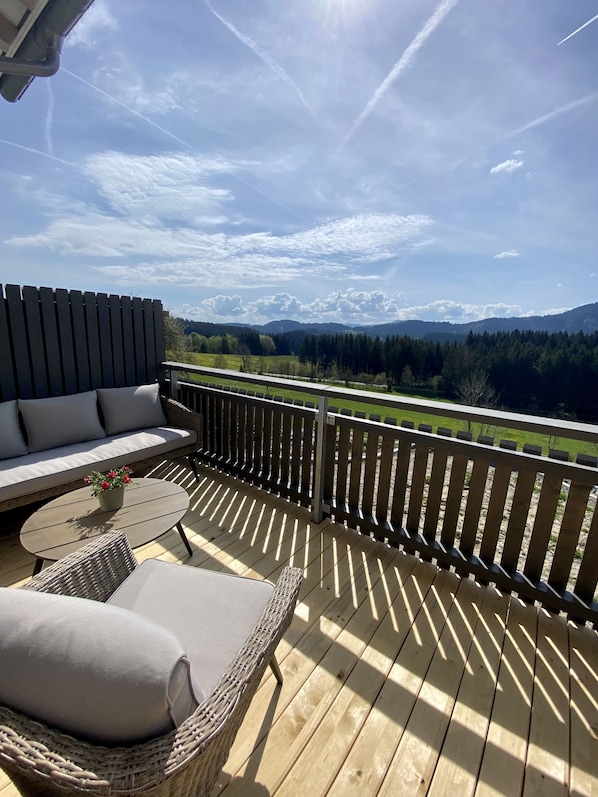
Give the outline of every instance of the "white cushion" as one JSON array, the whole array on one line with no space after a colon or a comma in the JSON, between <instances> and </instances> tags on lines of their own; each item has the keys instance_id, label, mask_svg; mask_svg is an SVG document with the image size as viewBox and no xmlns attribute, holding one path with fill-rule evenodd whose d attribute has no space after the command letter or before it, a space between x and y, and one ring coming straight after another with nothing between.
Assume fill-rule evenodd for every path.
<instances>
[{"instance_id":1,"label":"white cushion","mask_svg":"<svg viewBox=\"0 0 598 797\"><path fill-rule=\"evenodd\" d=\"M195 691L185 650L182 644L170 631L130 611L90 600L25 590L0 588L0 702L22 713L78 737L105 744L130 744L164 734L176 727L194 711L204 695Z\"/></svg>"},{"instance_id":2,"label":"white cushion","mask_svg":"<svg viewBox=\"0 0 598 797\"><path fill-rule=\"evenodd\" d=\"M27 432L29 452L36 452L56 447L103 438L106 434L100 422L97 409L97 399L96 390L82 393L41 399L18 400L18 408L22 415Z\"/></svg>"},{"instance_id":3,"label":"white cushion","mask_svg":"<svg viewBox=\"0 0 598 797\"><path fill-rule=\"evenodd\" d=\"M258 622L275 588L268 582L200 568L186 566L153 559L143 561L109 598L109 604L129 609L167 628L181 640L189 657L194 676L205 694L209 695L236 656Z\"/></svg>"},{"instance_id":4,"label":"white cushion","mask_svg":"<svg viewBox=\"0 0 598 797\"><path fill-rule=\"evenodd\" d=\"M28 449L23 439L19 424L18 416L17 401L13 400L0 403L0 459L5 459L22 456L28 453Z\"/></svg>"},{"instance_id":5,"label":"white cushion","mask_svg":"<svg viewBox=\"0 0 598 797\"><path fill-rule=\"evenodd\" d=\"M104 424L107 434L112 435L143 428L162 426L167 423L161 404L159 392L159 385L155 384L120 388L98 389L97 393L104 418Z\"/></svg>"},{"instance_id":6,"label":"white cushion","mask_svg":"<svg viewBox=\"0 0 598 797\"><path fill-rule=\"evenodd\" d=\"M151 457L159 456L170 457L182 447L196 442L196 432L172 427L166 427L138 431L87 442L79 443L43 451L12 459L0 460L0 502L52 488L70 481L81 480L93 470L103 471L128 465L132 466Z\"/></svg>"}]
</instances>

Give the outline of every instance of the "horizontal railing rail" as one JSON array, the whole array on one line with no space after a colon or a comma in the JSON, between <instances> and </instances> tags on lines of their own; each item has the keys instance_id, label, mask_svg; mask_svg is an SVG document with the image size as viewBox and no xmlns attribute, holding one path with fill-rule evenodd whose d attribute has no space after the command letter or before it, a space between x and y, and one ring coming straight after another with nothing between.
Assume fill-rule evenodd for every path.
<instances>
[{"instance_id":1,"label":"horizontal railing rail","mask_svg":"<svg viewBox=\"0 0 598 797\"><path fill-rule=\"evenodd\" d=\"M367 418L330 405L331 396L341 406L343 398L371 399L381 407L424 408L440 416L437 402L391 397L307 383L166 362L171 392L203 415L204 443L199 455L203 461L311 508L317 521L327 515L377 539L467 575L555 611L563 611L576 621L598 623L596 588L598 581L598 514L596 510L597 459L590 455L579 455L573 463L565 452L553 451L551 457L542 457L537 446L527 445L517 452L508 440L494 447L490 439L460 432L454 437L450 429L404 423L374 415ZM516 428L595 443L597 427L529 416L514 415ZM445 404L443 409L456 417L496 424L498 412ZM199 373L208 378L230 379L254 386L248 389L180 380L183 371ZM290 387L306 399L281 399L275 391ZM513 414L500 412L500 424L507 426Z\"/></svg>"}]
</instances>

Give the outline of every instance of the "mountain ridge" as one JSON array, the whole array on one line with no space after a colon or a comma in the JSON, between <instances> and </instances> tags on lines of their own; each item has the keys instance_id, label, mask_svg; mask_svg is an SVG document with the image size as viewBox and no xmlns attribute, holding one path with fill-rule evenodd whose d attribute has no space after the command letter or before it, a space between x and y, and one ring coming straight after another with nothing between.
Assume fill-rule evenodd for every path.
<instances>
[{"instance_id":1,"label":"mountain ridge","mask_svg":"<svg viewBox=\"0 0 598 797\"><path fill-rule=\"evenodd\" d=\"M564 332L572 333L581 332L588 334L598 331L598 302L588 304L557 314L513 317L507 318L493 317L470 322L458 323L439 321L405 320L373 325L353 326L333 322L313 323L305 323L289 319L284 319L270 322L264 325L251 325L251 328L264 334L283 334L289 332L304 332L308 334L342 334L346 333L363 334L373 337L406 336L416 338L449 340L462 338L471 332L478 333L509 332L517 330L545 331L549 333Z\"/></svg>"}]
</instances>

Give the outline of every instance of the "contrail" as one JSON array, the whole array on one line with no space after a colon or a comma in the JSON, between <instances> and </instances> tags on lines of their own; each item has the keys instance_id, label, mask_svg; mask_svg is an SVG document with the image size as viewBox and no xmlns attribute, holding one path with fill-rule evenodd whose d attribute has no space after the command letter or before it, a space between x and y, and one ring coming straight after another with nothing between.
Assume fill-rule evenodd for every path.
<instances>
[{"instance_id":1,"label":"contrail","mask_svg":"<svg viewBox=\"0 0 598 797\"><path fill-rule=\"evenodd\" d=\"M457 4L458 0L442 0L432 15L406 49L401 57L395 64L385 79L376 91L364 109L354 123L337 148L335 155L342 149L355 134L357 130L377 105L392 83L411 67L417 53L452 8Z\"/></svg>"},{"instance_id":2,"label":"contrail","mask_svg":"<svg viewBox=\"0 0 598 797\"><path fill-rule=\"evenodd\" d=\"M530 122L508 134L511 137L523 133L565 113L598 98L598 92L595 92L558 108Z\"/></svg>"},{"instance_id":3,"label":"contrail","mask_svg":"<svg viewBox=\"0 0 598 797\"><path fill-rule=\"evenodd\" d=\"M573 32L559 42L558 42L557 46L559 46L565 42L570 39L582 30L598 19L598 14L597 14Z\"/></svg>"},{"instance_id":4,"label":"contrail","mask_svg":"<svg viewBox=\"0 0 598 797\"><path fill-rule=\"evenodd\" d=\"M202 152L145 116L106 92L82 78L76 75L65 68L61 68L61 71L69 75L123 108L132 114L138 117L161 132L186 148L199 155L204 156ZM281 203L271 197L235 173L222 167L222 171L228 174L249 188L262 196L270 202L276 205L303 222L305 220L296 213Z\"/></svg>"},{"instance_id":5,"label":"contrail","mask_svg":"<svg viewBox=\"0 0 598 797\"><path fill-rule=\"evenodd\" d=\"M219 14L213 7L208 0L204 0L206 6L217 19L238 39L256 54L274 73L291 87L295 92L303 105L315 121L318 121L300 89L289 75L271 56L249 37L239 31L234 25Z\"/></svg>"},{"instance_id":6,"label":"contrail","mask_svg":"<svg viewBox=\"0 0 598 797\"><path fill-rule=\"evenodd\" d=\"M45 124L45 133L49 155L53 155L53 145L51 135L54 105L54 97L50 81L45 81L48 88L48 106Z\"/></svg>"},{"instance_id":7,"label":"contrail","mask_svg":"<svg viewBox=\"0 0 598 797\"><path fill-rule=\"evenodd\" d=\"M18 148L25 151L33 153L68 166L74 166L71 162L67 161L48 153L7 140L3 139L0 139L0 144L4 144Z\"/></svg>"}]
</instances>

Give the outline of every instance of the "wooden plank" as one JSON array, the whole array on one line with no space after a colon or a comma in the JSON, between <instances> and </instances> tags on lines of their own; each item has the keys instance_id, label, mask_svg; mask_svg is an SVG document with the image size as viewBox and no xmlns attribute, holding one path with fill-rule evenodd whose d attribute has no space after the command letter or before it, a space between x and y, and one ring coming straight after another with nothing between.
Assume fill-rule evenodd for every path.
<instances>
[{"instance_id":1,"label":"wooden plank","mask_svg":"<svg viewBox=\"0 0 598 797\"><path fill-rule=\"evenodd\" d=\"M111 294L108 299L110 320L112 351L113 375L113 383L114 387L121 387L126 386L126 381L124 359L125 342L123 336L122 320L120 299L117 295Z\"/></svg>"},{"instance_id":2,"label":"wooden plank","mask_svg":"<svg viewBox=\"0 0 598 797\"><path fill-rule=\"evenodd\" d=\"M569 762L570 734L568 636L566 621L540 610L538 618L538 629L534 683L533 705L522 797L540 794L544 797L560 796L565 797L569 792Z\"/></svg>"},{"instance_id":3,"label":"wooden plank","mask_svg":"<svg viewBox=\"0 0 598 797\"><path fill-rule=\"evenodd\" d=\"M283 405L282 410L282 423L281 446L281 460L280 479L283 484L288 485L290 478L291 439L291 423L293 411L290 407Z\"/></svg>"},{"instance_id":4,"label":"wooden plank","mask_svg":"<svg viewBox=\"0 0 598 797\"><path fill-rule=\"evenodd\" d=\"M503 520L508 490L512 473L511 468L500 462L494 469L491 490L480 549L480 558L488 564L494 562L495 555Z\"/></svg>"},{"instance_id":5,"label":"wooden plank","mask_svg":"<svg viewBox=\"0 0 598 797\"><path fill-rule=\"evenodd\" d=\"M310 491L310 487L312 482L312 463L315 457L315 418L312 412L304 416L303 437L303 443L301 469L301 479L300 483L302 492L307 495Z\"/></svg>"},{"instance_id":6,"label":"wooden plank","mask_svg":"<svg viewBox=\"0 0 598 797\"><path fill-rule=\"evenodd\" d=\"M159 300L153 300L154 322L155 348L156 346L156 362L161 364L165 359L165 343L164 320L164 314L162 302ZM159 375L160 380L163 378L161 372Z\"/></svg>"},{"instance_id":7,"label":"wooden plank","mask_svg":"<svg viewBox=\"0 0 598 797\"><path fill-rule=\"evenodd\" d=\"M417 532L419 529L419 524L423 509L423 500L429 452L429 446L427 442L415 444L413 466L409 496L408 513L406 524L406 529L411 532Z\"/></svg>"},{"instance_id":8,"label":"wooden plank","mask_svg":"<svg viewBox=\"0 0 598 797\"><path fill-rule=\"evenodd\" d=\"M42 335L49 384L47 393L51 396L64 395L65 391L63 383L63 368L62 364L63 358L58 335L57 312L54 290L42 287L39 291L39 299L41 315Z\"/></svg>"},{"instance_id":9,"label":"wooden plank","mask_svg":"<svg viewBox=\"0 0 598 797\"><path fill-rule=\"evenodd\" d=\"M513 571L518 569L524 535L531 504L531 500L537 477L537 472L529 470L519 470L513 498L511 505L501 560L501 565L508 571Z\"/></svg>"},{"instance_id":10,"label":"wooden plank","mask_svg":"<svg viewBox=\"0 0 598 797\"><path fill-rule=\"evenodd\" d=\"M395 461L394 480L391 515L391 524L398 526L403 526L403 518L406 506L406 495L411 453L411 441L407 438L399 438L398 445L398 454Z\"/></svg>"},{"instance_id":11,"label":"wooden plank","mask_svg":"<svg viewBox=\"0 0 598 797\"><path fill-rule=\"evenodd\" d=\"M548 554L548 547L558 504L562 485L562 479L548 474L544 474L540 496L538 504L528 552L524 568L524 574L531 579L540 579L545 560Z\"/></svg>"},{"instance_id":12,"label":"wooden plank","mask_svg":"<svg viewBox=\"0 0 598 797\"><path fill-rule=\"evenodd\" d=\"M340 769L369 712L369 708L383 686L395 658L411 629L411 608L415 605L415 613L421 606L421 584L415 586L410 577L415 565L415 560L399 558L394 566L385 572L383 579L386 589L385 603L388 609L379 611L380 621L366 648L347 677L332 705L324 711L319 724L310 737L307 745L276 791L277 797L295 797L299 794L326 794ZM344 641L339 636L339 645Z\"/></svg>"},{"instance_id":13,"label":"wooden plank","mask_svg":"<svg viewBox=\"0 0 598 797\"><path fill-rule=\"evenodd\" d=\"M330 645L319 666L297 692L291 703L277 720L271 732L264 738L259 747L263 752L261 760L250 768L251 780L270 783L270 792L277 791L287 771L297 760L322 720L326 715L361 656L380 623L380 615L372 612L370 601L358 603L357 609L346 622L340 616L341 629L335 644ZM379 572L365 572L361 566L361 575L371 579L369 587L374 605L388 606L387 591L390 587ZM247 765L234 772L235 776L224 793L228 797L247 795ZM384 572L389 565L386 559Z\"/></svg>"},{"instance_id":14,"label":"wooden plank","mask_svg":"<svg viewBox=\"0 0 598 797\"><path fill-rule=\"evenodd\" d=\"M150 383L156 381L159 375L158 370L158 363L156 347L155 320L153 302L149 299L142 300L144 327L145 376L145 381Z\"/></svg>"},{"instance_id":15,"label":"wooden plank","mask_svg":"<svg viewBox=\"0 0 598 797\"><path fill-rule=\"evenodd\" d=\"M99 334L101 343L100 344L102 371L102 387L111 388L115 386L113 362L113 350L114 346L113 337L113 332L111 324L109 302L107 294L103 293L97 293L96 298Z\"/></svg>"},{"instance_id":16,"label":"wooden plank","mask_svg":"<svg viewBox=\"0 0 598 797\"><path fill-rule=\"evenodd\" d=\"M548 583L557 590L566 589L579 540L591 489L589 485L582 485L571 482L564 512L561 522L557 545L553 557L552 565L548 579Z\"/></svg>"},{"instance_id":17,"label":"wooden plank","mask_svg":"<svg viewBox=\"0 0 598 797\"><path fill-rule=\"evenodd\" d=\"M394 437L384 431L381 436L380 459L378 485L376 497L376 504L375 515L378 520L383 522L389 519L388 516L393 458Z\"/></svg>"},{"instance_id":18,"label":"wooden plank","mask_svg":"<svg viewBox=\"0 0 598 797\"><path fill-rule=\"evenodd\" d=\"M336 484L335 499L338 504L345 504L347 495L347 483L348 465L350 457L350 428L346 421L342 421L339 417L339 425L338 448L336 472Z\"/></svg>"},{"instance_id":19,"label":"wooden plank","mask_svg":"<svg viewBox=\"0 0 598 797\"><path fill-rule=\"evenodd\" d=\"M124 296L120 298L121 310L122 337L123 341L125 376L125 386L131 386L137 385L135 362L135 345L133 315L133 304L129 297Z\"/></svg>"},{"instance_id":20,"label":"wooden plank","mask_svg":"<svg viewBox=\"0 0 598 797\"><path fill-rule=\"evenodd\" d=\"M0 401L6 401L16 399L18 395L13 361L10 342L11 342L7 312L7 301L4 295L3 285L0 285Z\"/></svg>"},{"instance_id":21,"label":"wooden plank","mask_svg":"<svg viewBox=\"0 0 598 797\"><path fill-rule=\"evenodd\" d=\"M512 795L521 793L526 763L527 743L532 705L537 627L537 613L517 599L511 599L505 638L501 653L500 665L491 718L475 793L476 797Z\"/></svg>"},{"instance_id":22,"label":"wooden plank","mask_svg":"<svg viewBox=\"0 0 598 797\"><path fill-rule=\"evenodd\" d=\"M461 504L463 499L465 482L468 464L469 460L467 454L455 452L452 457L451 470L444 517L442 526L441 537L441 544L447 548L453 547L455 541L460 514Z\"/></svg>"},{"instance_id":23,"label":"wooden plank","mask_svg":"<svg viewBox=\"0 0 598 797\"><path fill-rule=\"evenodd\" d=\"M61 362L64 390L64 394L72 394L78 392L79 388L78 381L77 364L75 356L75 348L73 338L73 331L70 296L68 291L64 289L57 289L54 294L56 304L57 332L59 340L59 357Z\"/></svg>"},{"instance_id":24,"label":"wooden plank","mask_svg":"<svg viewBox=\"0 0 598 797\"><path fill-rule=\"evenodd\" d=\"M430 565L420 562L417 569L413 571L414 583L421 596L415 604L410 602L411 629L401 648L361 730L340 771L328 793L329 797L373 797L377 795L425 681L426 675L440 639L443 627L459 584L455 576L444 571L438 573L433 583L427 587L418 581L429 573Z\"/></svg>"},{"instance_id":25,"label":"wooden plank","mask_svg":"<svg viewBox=\"0 0 598 797\"><path fill-rule=\"evenodd\" d=\"M445 477L446 477L448 453L447 449L443 447L435 447L432 456L432 466L424 519L423 532L424 537L430 541L435 540L438 528L441 503L443 495Z\"/></svg>"},{"instance_id":26,"label":"wooden plank","mask_svg":"<svg viewBox=\"0 0 598 797\"><path fill-rule=\"evenodd\" d=\"M77 373L78 390L82 392L90 390L92 386L90 368L91 363L88 355L86 326L83 296L79 291L70 291L70 297L71 309L72 313L73 335Z\"/></svg>"},{"instance_id":27,"label":"wooden plank","mask_svg":"<svg viewBox=\"0 0 598 797\"><path fill-rule=\"evenodd\" d=\"M595 505L583 555L574 590L574 592L584 600L589 602L593 600L596 587L598 583L598 568L595 566L598 561L598 503Z\"/></svg>"},{"instance_id":28,"label":"wooden plank","mask_svg":"<svg viewBox=\"0 0 598 797\"><path fill-rule=\"evenodd\" d=\"M488 475L489 463L486 458L474 459L468 495L459 548L466 555L472 555L476 545L477 535L481 525L481 512Z\"/></svg>"},{"instance_id":29,"label":"wooden plank","mask_svg":"<svg viewBox=\"0 0 598 797\"><path fill-rule=\"evenodd\" d=\"M45 350L41 319L41 312L38 289L30 286L24 286L22 290L23 301L29 345L31 370L33 382L34 396L38 398L44 398L49 396L49 388Z\"/></svg>"},{"instance_id":30,"label":"wooden plank","mask_svg":"<svg viewBox=\"0 0 598 797\"><path fill-rule=\"evenodd\" d=\"M102 358L100 334L98 319L98 311L95 294L90 292L85 292L83 296L86 331L87 351L92 389L101 388L103 385Z\"/></svg>"},{"instance_id":31,"label":"wooden plank","mask_svg":"<svg viewBox=\"0 0 598 797\"><path fill-rule=\"evenodd\" d=\"M132 384L143 384L147 382L146 360L145 353L145 341L144 328L143 307L142 300L138 297L133 297L132 302L133 345L135 369L135 380Z\"/></svg>"},{"instance_id":32,"label":"wooden plank","mask_svg":"<svg viewBox=\"0 0 598 797\"><path fill-rule=\"evenodd\" d=\"M290 484L293 488L300 489L301 481L301 470L302 454L305 449L304 436L304 416L298 412L296 407L292 419L292 429L291 433L292 447L290 474ZM310 457L309 453L307 453L308 462Z\"/></svg>"},{"instance_id":33,"label":"wooden plank","mask_svg":"<svg viewBox=\"0 0 598 797\"><path fill-rule=\"evenodd\" d=\"M362 495L362 512L367 515L372 515L373 511L377 468L380 437L377 430L371 429L367 434Z\"/></svg>"},{"instance_id":34,"label":"wooden plank","mask_svg":"<svg viewBox=\"0 0 598 797\"><path fill-rule=\"evenodd\" d=\"M454 599L444 625L416 702L407 722L394 756L378 793L382 797L386 795L397 797L417 792L424 794L428 791L445 737L472 641L471 629L474 625L484 592L482 587L463 579L456 590L445 589Z\"/></svg>"},{"instance_id":35,"label":"wooden plank","mask_svg":"<svg viewBox=\"0 0 598 797\"><path fill-rule=\"evenodd\" d=\"M364 445L364 433L362 428L358 427L352 430L350 461L349 486L349 507L355 510L359 509L362 486L362 476Z\"/></svg>"},{"instance_id":36,"label":"wooden plank","mask_svg":"<svg viewBox=\"0 0 598 797\"><path fill-rule=\"evenodd\" d=\"M586 628L580 628L569 625L570 675L570 711L571 733L570 794L586 797L598 794L598 673L596 643L597 637L596 632Z\"/></svg>"},{"instance_id":37,"label":"wooden plank","mask_svg":"<svg viewBox=\"0 0 598 797\"><path fill-rule=\"evenodd\" d=\"M484 750L497 683L510 600L493 589L487 589L483 595L483 599L473 632L473 640L447 733L442 745L442 756L435 770L430 791L438 797L445 797L473 795Z\"/></svg>"},{"instance_id":38,"label":"wooden plank","mask_svg":"<svg viewBox=\"0 0 598 797\"><path fill-rule=\"evenodd\" d=\"M24 308L19 287L14 285L5 285L9 323L12 336L13 358L15 371L18 397L24 399L35 398L33 378L30 362L28 336L28 331L25 319Z\"/></svg>"},{"instance_id":39,"label":"wooden plank","mask_svg":"<svg viewBox=\"0 0 598 797\"><path fill-rule=\"evenodd\" d=\"M271 453L271 478L274 482L278 482L280 478L280 457L281 435L282 414L279 403L273 403L272 422Z\"/></svg>"}]
</instances>

